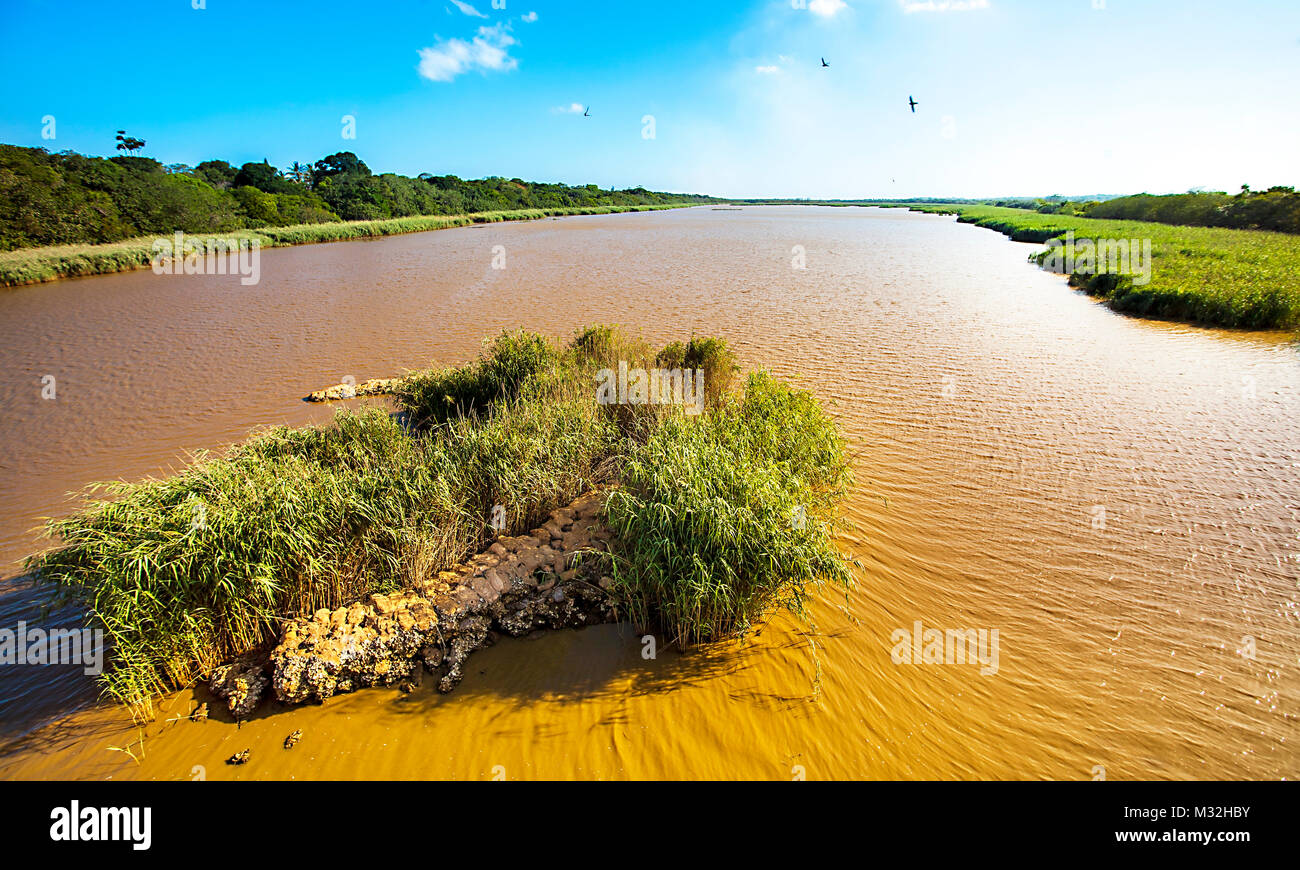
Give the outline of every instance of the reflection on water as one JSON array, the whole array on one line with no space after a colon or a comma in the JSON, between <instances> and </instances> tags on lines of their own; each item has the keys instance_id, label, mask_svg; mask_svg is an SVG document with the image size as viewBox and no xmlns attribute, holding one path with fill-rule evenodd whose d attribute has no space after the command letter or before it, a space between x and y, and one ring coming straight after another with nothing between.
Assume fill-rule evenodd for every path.
<instances>
[{"instance_id":1,"label":"reflection on water","mask_svg":"<svg viewBox=\"0 0 1300 870\"><path fill-rule=\"evenodd\" d=\"M298 398L324 385L470 358L484 334L519 326L560 335L592 322L621 322L660 342L698 332L727 336L745 360L802 383L827 403L853 444L857 481L842 547L862 563L853 592L822 596L810 627L779 616L748 641L645 661L630 627L608 626L503 643L476 655L456 693L368 691L293 711L267 706L252 723L166 721L189 712L191 693L178 693L148 732L143 763L108 749L136 738L116 709L89 710L15 740L0 761L0 775L191 778L380 777L533 778L1094 778L1290 778L1300 772L1296 719L1300 534L1300 361L1282 336L1234 334L1118 317L1026 263L1028 247L945 218L894 211L789 207L569 218L265 252L259 286L219 277L111 276L8 291L0 297L4 470L0 485L0 555L9 563L34 548L37 518L68 511L67 493L91 480L166 472L189 450L234 442L258 425L329 417ZM999 629L998 673L982 677L977 664L894 664L891 635L916 623L943 630ZM12 734L86 692L0 667L0 709ZM56 375L58 399L40 399L42 375ZM228 768L222 759L252 747L250 764ZM492 270L492 246L506 246L508 269ZM805 246L807 268L791 268L793 246ZM279 745L297 727L304 741L290 752ZM9 625L21 608L0 597Z\"/></svg>"}]
</instances>

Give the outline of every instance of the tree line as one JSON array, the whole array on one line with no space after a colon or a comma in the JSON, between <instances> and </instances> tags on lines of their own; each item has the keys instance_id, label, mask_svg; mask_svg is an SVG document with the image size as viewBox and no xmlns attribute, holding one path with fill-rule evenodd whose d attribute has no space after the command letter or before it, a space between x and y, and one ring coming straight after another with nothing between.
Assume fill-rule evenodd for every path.
<instances>
[{"instance_id":1,"label":"tree line","mask_svg":"<svg viewBox=\"0 0 1300 870\"><path fill-rule=\"evenodd\" d=\"M1254 191L1244 184L1239 193L1193 191L1183 194L1159 195L1142 194L1113 198L1103 201L1080 201L1054 197L1030 201L991 201L990 204L1032 209L1041 213L1070 215L1100 219L1156 222L1175 225L1265 230L1300 235L1300 195L1294 187L1274 186L1262 191Z\"/></svg>"},{"instance_id":2,"label":"tree line","mask_svg":"<svg viewBox=\"0 0 1300 870\"><path fill-rule=\"evenodd\" d=\"M711 197L653 192L642 187L605 191L595 185L575 186L492 177L476 180L425 173L416 178L390 173L376 174L352 151L337 152L310 164L296 163L282 170L265 161L236 167L223 160L207 160L195 166L163 163L129 153L145 144L119 131L118 149L129 152L109 158L0 144L0 250L63 244L96 244L177 231L205 234L257 227L521 209L674 204L713 201Z\"/></svg>"}]
</instances>

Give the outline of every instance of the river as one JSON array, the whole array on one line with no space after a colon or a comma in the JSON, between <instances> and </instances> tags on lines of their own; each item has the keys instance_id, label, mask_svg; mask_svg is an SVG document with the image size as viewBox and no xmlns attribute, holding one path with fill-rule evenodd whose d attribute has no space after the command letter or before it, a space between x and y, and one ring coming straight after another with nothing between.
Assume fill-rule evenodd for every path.
<instances>
[{"instance_id":1,"label":"river","mask_svg":"<svg viewBox=\"0 0 1300 870\"><path fill-rule=\"evenodd\" d=\"M334 410L300 401L313 388L471 358L484 336L517 326L566 337L583 324L620 323L659 343L697 333L725 336L748 366L764 366L811 389L835 415L853 448L856 480L840 545L860 562L853 591L819 596L809 625L778 615L747 640L644 660L639 636L623 625L504 641L474 656L456 692L369 690L293 711L266 706L249 724L175 721L192 707L189 691L168 697L158 720L140 733L113 707L84 708L94 689L66 668L0 666L3 778L904 778L1293 778L1300 773L1300 607L1300 357L1284 334L1227 332L1118 316L1025 261L1033 247L943 217L880 209L793 207L704 209L568 218L264 251L257 286L229 276L157 276L147 271L58 282L0 292L0 439L0 549L11 591L0 597L0 624L32 616L17 560L43 545L33 531L42 517L66 514L87 482L168 473L192 450L220 448L262 425L326 420ZM922 628L998 631L998 665L894 663L895 637ZM222 760L247 747L253 757L241 768ZM293 751L279 745L296 728L305 736Z\"/></svg>"}]
</instances>

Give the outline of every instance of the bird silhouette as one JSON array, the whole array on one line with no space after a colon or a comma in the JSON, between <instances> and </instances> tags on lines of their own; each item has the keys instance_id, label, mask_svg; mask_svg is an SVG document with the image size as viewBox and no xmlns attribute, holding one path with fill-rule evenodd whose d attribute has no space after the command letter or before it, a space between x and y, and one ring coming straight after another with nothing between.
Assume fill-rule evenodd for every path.
<instances>
[{"instance_id":1,"label":"bird silhouette","mask_svg":"<svg viewBox=\"0 0 1300 870\"><path fill-rule=\"evenodd\" d=\"M824 57L822 58L821 59L821 65L823 68L831 66L825 61Z\"/></svg>"},{"instance_id":2,"label":"bird silhouette","mask_svg":"<svg viewBox=\"0 0 1300 870\"><path fill-rule=\"evenodd\" d=\"M590 115L590 107L588 106L585 110L583 114L584 117L589 117Z\"/></svg>"},{"instance_id":3,"label":"bird silhouette","mask_svg":"<svg viewBox=\"0 0 1300 870\"><path fill-rule=\"evenodd\" d=\"M913 97L909 94L909 104L911 108L912 113L915 113L916 107L919 103L915 101Z\"/></svg>"}]
</instances>

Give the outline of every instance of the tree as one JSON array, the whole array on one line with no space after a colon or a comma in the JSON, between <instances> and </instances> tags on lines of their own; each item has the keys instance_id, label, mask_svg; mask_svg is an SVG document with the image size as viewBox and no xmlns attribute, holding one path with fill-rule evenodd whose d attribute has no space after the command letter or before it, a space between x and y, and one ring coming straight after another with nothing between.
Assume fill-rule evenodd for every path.
<instances>
[{"instance_id":1,"label":"tree","mask_svg":"<svg viewBox=\"0 0 1300 870\"><path fill-rule=\"evenodd\" d=\"M290 167L282 172L282 176L286 178L297 182L306 186L310 186L311 180L311 171L309 165L294 161Z\"/></svg>"},{"instance_id":2,"label":"tree","mask_svg":"<svg viewBox=\"0 0 1300 870\"><path fill-rule=\"evenodd\" d=\"M312 172L312 181L313 185L319 184L323 179L337 175L348 175L371 176L371 170L353 152L345 151L330 155L317 162L314 166Z\"/></svg>"},{"instance_id":3,"label":"tree","mask_svg":"<svg viewBox=\"0 0 1300 870\"><path fill-rule=\"evenodd\" d=\"M276 168L265 161L258 163L247 163L242 166L232 181L232 186L236 187L251 186L268 193L302 193L301 189L296 183L281 175Z\"/></svg>"},{"instance_id":4,"label":"tree","mask_svg":"<svg viewBox=\"0 0 1300 870\"><path fill-rule=\"evenodd\" d=\"M223 160L209 160L198 164L195 168L194 173L217 189L226 189L232 186L238 171L230 164Z\"/></svg>"},{"instance_id":5,"label":"tree","mask_svg":"<svg viewBox=\"0 0 1300 870\"><path fill-rule=\"evenodd\" d=\"M135 151L143 148L146 144L145 140L140 139L126 135L126 130L118 130L116 136L117 144L116 149L120 151L125 151L129 157Z\"/></svg>"}]
</instances>

